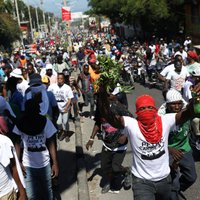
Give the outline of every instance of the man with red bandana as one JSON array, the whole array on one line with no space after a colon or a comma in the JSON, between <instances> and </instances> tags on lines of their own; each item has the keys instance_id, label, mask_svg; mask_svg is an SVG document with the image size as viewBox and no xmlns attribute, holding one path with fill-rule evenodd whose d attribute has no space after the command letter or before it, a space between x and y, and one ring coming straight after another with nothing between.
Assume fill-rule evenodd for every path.
<instances>
[{"instance_id":1,"label":"man with red bandana","mask_svg":"<svg viewBox=\"0 0 200 200\"><path fill-rule=\"evenodd\" d=\"M136 100L136 111L137 117L136 119L129 117L116 115L112 118L107 114L108 121L112 126L117 127L124 127L126 132L128 132L129 138L131 144L133 157L132 168L132 185L134 196L134 200L161 200L170 200L171 185L171 181L169 164L168 141L169 134L171 130L173 130L174 126L181 124L194 117L193 106L191 102L186 109L181 111L177 113L170 113L162 116L158 116L156 106L154 100L151 96L147 95L141 95ZM199 84L193 88L193 92L200 94L200 84ZM102 112L109 112L109 107L105 107L107 108L102 109Z\"/></svg>"}]
</instances>

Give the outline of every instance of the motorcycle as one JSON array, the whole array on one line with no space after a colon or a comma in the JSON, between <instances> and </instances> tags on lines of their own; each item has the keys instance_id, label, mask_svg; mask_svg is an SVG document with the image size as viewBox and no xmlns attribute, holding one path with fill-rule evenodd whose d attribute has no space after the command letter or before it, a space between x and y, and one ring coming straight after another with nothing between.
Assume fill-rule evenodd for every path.
<instances>
[{"instance_id":1,"label":"motorcycle","mask_svg":"<svg viewBox=\"0 0 200 200\"><path fill-rule=\"evenodd\" d=\"M129 85L134 86L134 82L133 71L132 73L133 69L130 63L126 63L125 65L124 63L124 68L122 74L122 78L126 85Z\"/></svg>"},{"instance_id":2,"label":"motorcycle","mask_svg":"<svg viewBox=\"0 0 200 200\"><path fill-rule=\"evenodd\" d=\"M153 88L154 87L160 89L164 88L163 87L163 83L158 77L158 73L159 73L165 68L166 64L162 62L157 62L157 64L155 65L150 66L148 69L148 74L149 78L148 82L149 84L149 88Z\"/></svg>"}]
</instances>

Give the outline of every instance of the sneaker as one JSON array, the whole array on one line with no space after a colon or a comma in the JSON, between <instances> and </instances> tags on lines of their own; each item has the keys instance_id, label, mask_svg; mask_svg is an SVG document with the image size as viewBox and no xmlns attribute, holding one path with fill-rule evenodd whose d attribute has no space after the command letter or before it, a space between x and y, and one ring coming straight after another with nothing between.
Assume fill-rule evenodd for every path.
<instances>
[{"instance_id":1,"label":"sneaker","mask_svg":"<svg viewBox=\"0 0 200 200\"><path fill-rule=\"evenodd\" d=\"M199 150L200 150L200 139L197 139L196 144L196 149Z\"/></svg>"},{"instance_id":2,"label":"sneaker","mask_svg":"<svg viewBox=\"0 0 200 200\"><path fill-rule=\"evenodd\" d=\"M107 184L102 188L101 193L104 194L108 192L109 192L110 188L110 184Z\"/></svg>"},{"instance_id":3,"label":"sneaker","mask_svg":"<svg viewBox=\"0 0 200 200\"><path fill-rule=\"evenodd\" d=\"M111 189L107 192L115 194L119 194L119 190L118 190Z\"/></svg>"}]
</instances>

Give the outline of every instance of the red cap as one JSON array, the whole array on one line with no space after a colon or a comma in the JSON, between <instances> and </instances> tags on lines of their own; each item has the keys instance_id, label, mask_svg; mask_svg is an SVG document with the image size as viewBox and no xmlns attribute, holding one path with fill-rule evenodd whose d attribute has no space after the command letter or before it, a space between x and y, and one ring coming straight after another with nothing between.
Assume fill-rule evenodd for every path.
<instances>
[{"instance_id":1,"label":"red cap","mask_svg":"<svg viewBox=\"0 0 200 200\"><path fill-rule=\"evenodd\" d=\"M156 109L155 101L154 101L153 97L152 97L149 95L146 94L144 95L139 96L136 100L136 104L135 102L136 106L136 113L139 109L139 108L147 106L151 106L155 108Z\"/></svg>"},{"instance_id":2,"label":"red cap","mask_svg":"<svg viewBox=\"0 0 200 200\"><path fill-rule=\"evenodd\" d=\"M193 59L198 59L198 56L196 52L194 51L188 51L187 53L188 57L192 58Z\"/></svg>"}]
</instances>

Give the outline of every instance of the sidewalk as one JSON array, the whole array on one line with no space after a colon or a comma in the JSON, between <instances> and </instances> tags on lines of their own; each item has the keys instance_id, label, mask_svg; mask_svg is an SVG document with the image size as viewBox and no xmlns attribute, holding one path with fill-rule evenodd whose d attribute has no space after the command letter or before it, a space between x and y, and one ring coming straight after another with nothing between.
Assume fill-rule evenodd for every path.
<instances>
[{"instance_id":1,"label":"sidewalk","mask_svg":"<svg viewBox=\"0 0 200 200\"><path fill-rule=\"evenodd\" d=\"M68 199L73 200L78 200L77 191L77 174L76 167L77 169L76 158L76 151L75 138L75 134L73 134L70 138L70 142L66 142L65 139L62 141L57 140L58 157L59 167L59 191L56 192L55 196L56 196L55 200L64 200ZM73 122L70 119L69 125L70 123L70 131L75 131L75 127Z\"/></svg>"}]
</instances>

